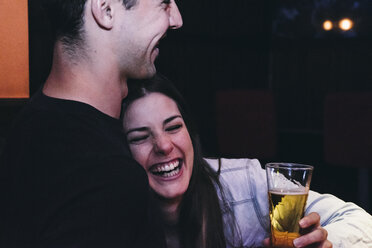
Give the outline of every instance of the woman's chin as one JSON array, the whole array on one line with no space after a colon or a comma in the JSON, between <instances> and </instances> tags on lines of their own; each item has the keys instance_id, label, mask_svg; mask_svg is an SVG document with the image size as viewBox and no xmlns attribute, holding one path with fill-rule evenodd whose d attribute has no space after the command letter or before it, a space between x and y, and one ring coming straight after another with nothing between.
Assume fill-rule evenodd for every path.
<instances>
[{"instance_id":1,"label":"woman's chin","mask_svg":"<svg viewBox=\"0 0 372 248\"><path fill-rule=\"evenodd\" d=\"M173 189L166 188L155 190L154 190L155 192L162 201L171 203L173 202L177 202L181 200L183 196L187 189L187 187L185 188L171 188Z\"/></svg>"}]
</instances>

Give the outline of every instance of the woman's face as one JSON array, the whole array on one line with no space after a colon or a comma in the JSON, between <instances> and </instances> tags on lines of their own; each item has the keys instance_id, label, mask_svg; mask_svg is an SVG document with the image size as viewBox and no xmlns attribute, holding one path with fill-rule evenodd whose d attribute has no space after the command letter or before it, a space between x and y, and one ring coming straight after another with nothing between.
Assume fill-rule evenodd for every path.
<instances>
[{"instance_id":1,"label":"woman's face","mask_svg":"<svg viewBox=\"0 0 372 248\"><path fill-rule=\"evenodd\" d=\"M194 153L191 139L181 114L175 102L170 98L160 93L151 93L143 97L135 100L128 108L124 117L124 128L131 152L135 160L144 167L148 175L151 188L159 195L170 200L180 200L188 187L193 168Z\"/></svg>"}]
</instances>

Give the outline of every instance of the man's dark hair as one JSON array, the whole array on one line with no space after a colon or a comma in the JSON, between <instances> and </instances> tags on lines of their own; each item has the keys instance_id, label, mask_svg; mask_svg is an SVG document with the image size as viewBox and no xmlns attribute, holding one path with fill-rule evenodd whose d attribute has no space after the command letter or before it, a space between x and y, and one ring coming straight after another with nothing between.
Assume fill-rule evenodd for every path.
<instances>
[{"instance_id":1,"label":"man's dark hair","mask_svg":"<svg viewBox=\"0 0 372 248\"><path fill-rule=\"evenodd\" d=\"M43 5L43 9L47 18L53 38L53 41L61 40L65 46L73 46L78 44L82 39L82 29L84 22L84 12L85 8L86 0L42 0ZM122 0L125 7L128 9L132 8L137 2L137 0Z\"/></svg>"}]
</instances>

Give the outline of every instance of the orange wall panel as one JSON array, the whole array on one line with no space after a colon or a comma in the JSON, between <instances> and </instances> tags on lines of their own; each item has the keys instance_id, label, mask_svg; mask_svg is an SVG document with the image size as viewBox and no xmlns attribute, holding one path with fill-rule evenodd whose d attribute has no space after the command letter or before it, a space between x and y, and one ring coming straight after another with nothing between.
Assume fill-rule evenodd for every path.
<instances>
[{"instance_id":1,"label":"orange wall panel","mask_svg":"<svg viewBox=\"0 0 372 248\"><path fill-rule=\"evenodd\" d=\"M0 98L29 98L29 66L28 35L28 11L27 0L0 0Z\"/></svg>"}]
</instances>

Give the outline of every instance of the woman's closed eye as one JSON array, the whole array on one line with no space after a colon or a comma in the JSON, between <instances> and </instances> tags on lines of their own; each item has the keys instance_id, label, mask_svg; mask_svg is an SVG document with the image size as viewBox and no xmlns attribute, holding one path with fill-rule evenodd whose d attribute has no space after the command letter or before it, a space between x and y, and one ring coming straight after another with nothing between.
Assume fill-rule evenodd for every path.
<instances>
[{"instance_id":1,"label":"woman's closed eye","mask_svg":"<svg viewBox=\"0 0 372 248\"><path fill-rule=\"evenodd\" d=\"M128 137L128 142L131 144L139 144L144 141L150 136L148 135L140 135L136 136Z\"/></svg>"},{"instance_id":2,"label":"woman's closed eye","mask_svg":"<svg viewBox=\"0 0 372 248\"><path fill-rule=\"evenodd\" d=\"M171 132L175 132L182 128L183 125L181 124L173 124L175 125L170 125L170 126L165 128L166 131Z\"/></svg>"}]
</instances>

